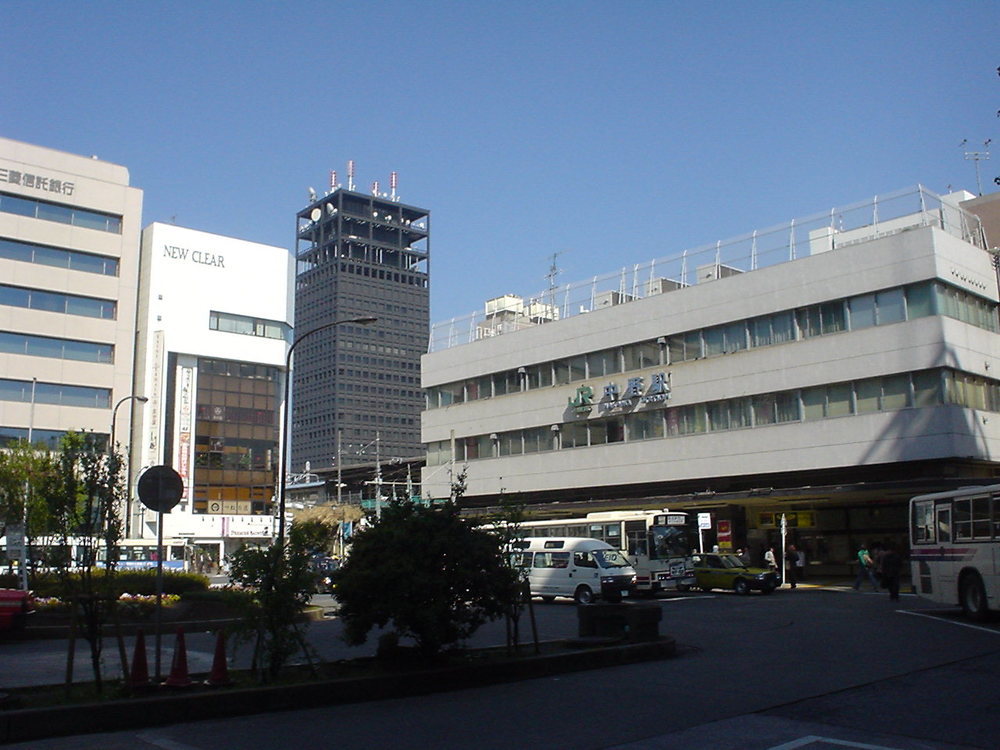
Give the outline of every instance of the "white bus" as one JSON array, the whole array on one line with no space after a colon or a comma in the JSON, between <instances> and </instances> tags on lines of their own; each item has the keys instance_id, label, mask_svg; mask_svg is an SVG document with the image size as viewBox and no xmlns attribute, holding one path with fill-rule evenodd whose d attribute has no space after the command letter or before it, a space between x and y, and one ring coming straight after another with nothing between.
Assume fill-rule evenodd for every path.
<instances>
[{"instance_id":1,"label":"white bus","mask_svg":"<svg viewBox=\"0 0 1000 750\"><path fill-rule=\"evenodd\" d=\"M523 536L540 537L581 537L599 539L624 552L636 573L636 593L653 593L663 590L683 590L696 584L691 556L692 550L687 513L664 510L605 511L589 513L584 518L531 521L521 522L520 529Z\"/></svg>"},{"instance_id":2,"label":"white bus","mask_svg":"<svg viewBox=\"0 0 1000 750\"><path fill-rule=\"evenodd\" d=\"M935 602L960 606L966 615L977 620L985 619L989 611L1000 605L1000 489L999 484L921 495L910 500L910 546L912 582L916 593Z\"/></svg>"}]
</instances>

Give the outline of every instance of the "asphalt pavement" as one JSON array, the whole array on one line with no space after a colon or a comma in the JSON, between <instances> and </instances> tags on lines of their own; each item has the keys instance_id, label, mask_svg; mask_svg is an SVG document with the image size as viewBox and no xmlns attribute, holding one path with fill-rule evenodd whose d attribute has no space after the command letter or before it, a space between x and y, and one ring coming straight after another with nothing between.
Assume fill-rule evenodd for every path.
<instances>
[{"instance_id":1,"label":"asphalt pavement","mask_svg":"<svg viewBox=\"0 0 1000 750\"><path fill-rule=\"evenodd\" d=\"M172 750L277 750L297 746L415 750L446 748L541 748L713 750L829 750L845 748L947 750L1000 747L1000 701L994 688L1000 671L1000 621L978 625L963 621L956 609L930 604L910 594L892 603L885 592L853 591L848 582L810 582L796 589L741 597L728 592L696 593L660 598L664 614L661 631L677 639L680 654L672 659L409 698L188 723L133 732L87 734L9 746L42 750L117 750L121 748L168 748ZM575 608L568 602L534 608L542 638L575 635ZM0 645L0 686L24 670L24 658L36 641ZM330 659L347 647L335 644L339 624L334 618L310 627L310 640ZM502 624L484 627L473 646L503 639Z\"/></svg>"}]
</instances>

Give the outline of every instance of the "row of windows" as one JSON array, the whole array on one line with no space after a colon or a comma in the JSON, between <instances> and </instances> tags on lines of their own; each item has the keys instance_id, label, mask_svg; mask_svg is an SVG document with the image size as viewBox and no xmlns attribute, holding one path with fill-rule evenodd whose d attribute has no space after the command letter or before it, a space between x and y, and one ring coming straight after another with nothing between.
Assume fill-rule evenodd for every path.
<instances>
[{"instance_id":1,"label":"row of windows","mask_svg":"<svg viewBox=\"0 0 1000 750\"><path fill-rule=\"evenodd\" d=\"M456 441L456 462L539 452L764 426L943 404L953 404L1000 413L1000 382L952 370L936 369L861 380L662 409L655 409L610 417L461 438ZM441 465L451 460L450 440L427 443L427 465Z\"/></svg>"},{"instance_id":2,"label":"row of windows","mask_svg":"<svg viewBox=\"0 0 1000 750\"><path fill-rule=\"evenodd\" d=\"M105 319L115 319L117 308L115 301L6 285L0 285L0 305L42 310L66 314Z\"/></svg>"},{"instance_id":3,"label":"row of windows","mask_svg":"<svg viewBox=\"0 0 1000 750\"><path fill-rule=\"evenodd\" d=\"M277 379L278 371L277 367L226 360L220 360L203 358L199 360L199 375L219 375L247 379L267 380L272 381Z\"/></svg>"},{"instance_id":4,"label":"row of windows","mask_svg":"<svg viewBox=\"0 0 1000 750\"><path fill-rule=\"evenodd\" d=\"M290 337L290 327L283 322L225 313L211 310L209 325L210 330L262 337L288 341Z\"/></svg>"},{"instance_id":5,"label":"row of windows","mask_svg":"<svg viewBox=\"0 0 1000 750\"><path fill-rule=\"evenodd\" d=\"M980 496L954 499L951 504L950 528L948 522L948 515L934 511L946 506L946 502L930 500L914 502L912 524L912 533L914 541L918 543L934 543L956 541L990 540L1000 538L1000 496L984 494Z\"/></svg>"},{"instance_id":6,"label":"row of windows","mask_svg":"<svg viewBox=\"0 0 1000 750\"><path fill-rule=\"evenodd\" d=\"M114 258L76 251L23 242L0 237L0 258L104 275L117 277L120 263Z\"/></svg>"},{"instance_id":7,"label":"row of windows","mask_svg":"<svg viewBox=\"0 0 1000 750\"><path fill-rule=\"evenodd\" d=\"M373 268L366 265L340 262L339 267L340 273L350 273L379 280L405 284L422 288L427 288L427 276L416 276L411 274L389 271L379 268Z\"/></svg>"},{"instance_id":8,"label":"row of windows","mask_svg":"<svg viewBox=\"0 0 1000 750\"><path fill-rule=\"evenodd\" d=\"M109 214L22 197L0 192L0 212L8 213L118 234L122 233L122 216Z\"/></svg>"},{"instance_id":9,"label":"row of windows","mask_svg":"<svg viewBox=\"0 0 1000 750\"><path fill-rule=\"evenodd\" d=\"M934 315L944 315L994 332L998 330L996 304L942 283L928 282L848 298L659 338L492 374L427 389L427 408L432 409L458 403L607 376L613 374L667 365L846 331L853 331Z\"/></svg>"},{"instance_id":10,"label":"row of windows","mask_svg":"<svg viewBox=\"0 0 1000 750\"><path fill-rule=\"evenodd\" d=\"M0 400L20 402L49 404L109 409L111 405L111 389L45 383L16 380L0 379Z\"/></svg>"},{"instance_id":11,"label":"row of windows","mask_svg":"<svg viewBox=\"0 0 1000 750\"><path fill-rule=\"evenodd\" d=\"M33 445L40 445L51 451L58 450L62 438L66 435L66 431L32 429L30 439ZM8 448L18 441L29 439L29 432L28 428L12 427L0 427L0 448ZM97 435L102 451L108 438L104 435Z\"/></svg>"},{"instance_id":12,"label":"row of windows","mask_svg":"<svg viewBox=\"0 0 1000 750\"><path fill-rule=\"evenodd\" d=\"M0 332L0 352L81 361L113 364L114 354L114 345L104 344L8 332Z\"/></svg>"}]
</instances>

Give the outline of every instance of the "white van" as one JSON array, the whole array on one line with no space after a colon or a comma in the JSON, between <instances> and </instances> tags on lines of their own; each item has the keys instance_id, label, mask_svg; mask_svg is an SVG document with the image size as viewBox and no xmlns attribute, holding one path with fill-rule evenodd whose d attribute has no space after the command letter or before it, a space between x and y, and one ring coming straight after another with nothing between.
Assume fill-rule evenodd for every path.
<instances>
[{"instance_id":1,"label":"white van","mask_svg":"<svg viewBox=\"0 0 1000 750\"><path fill-rule=\"evenodd\" d=\"M513 566L527 570L531 595L540 597L548 603L558 596L571 597L579 604L591 603L600 597L610 602L617 602L633 593L637 574L621 551L598 539L561 537L530 537L514 541L512 555Z\"/></svg>"}]
</instances>

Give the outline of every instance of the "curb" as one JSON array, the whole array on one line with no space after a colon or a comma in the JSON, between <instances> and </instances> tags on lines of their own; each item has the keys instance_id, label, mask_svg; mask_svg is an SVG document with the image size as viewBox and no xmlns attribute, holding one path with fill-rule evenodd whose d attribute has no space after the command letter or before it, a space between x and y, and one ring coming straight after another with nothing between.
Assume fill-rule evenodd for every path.
<instances>
[{"instance_id":1,"label":"curb","mask_svg":"<svg viewBox=\"0 0 1000 750\"><path fill-rule=\"evenodd\" d=\"M471 664L399 671L371 677L321 680L285 686L267 686L230 690L215 688L205 692L159 695L77 705L28 709L0 710L0 743L12 743L59 736L126 730L207 719L407 697L479 687L502 683L673 657L677 652L674 638L662 637L655 641L591 648L541 656L533 656L486 664Z\"/></svg>"}]
</instances>

